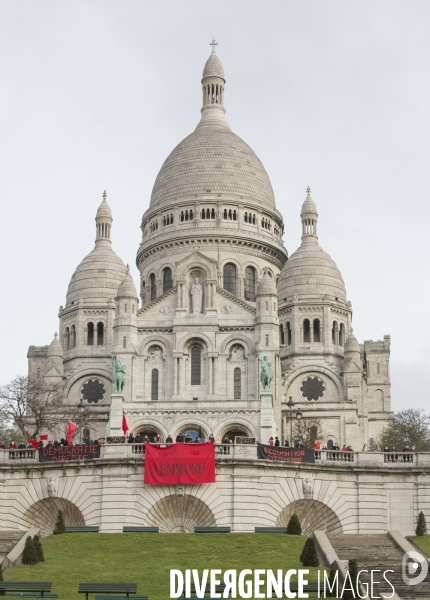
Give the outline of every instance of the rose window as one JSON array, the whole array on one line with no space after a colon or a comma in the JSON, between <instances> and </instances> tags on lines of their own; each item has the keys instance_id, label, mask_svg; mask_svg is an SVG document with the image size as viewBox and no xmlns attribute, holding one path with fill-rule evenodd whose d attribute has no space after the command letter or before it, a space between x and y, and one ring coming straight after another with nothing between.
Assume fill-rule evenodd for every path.
<instances>
[{"instance_id":1,"label":"rose window","mask_svg":"<svg viewBox=\"0 0 430 600\"><path fill-rule=\"evenodd\" d=\"M92 380L90 379L85 382L82 387L81 391L82 399L88 401L88 403L97 403L103 399L106 392L103 382L99 381L98 379Z\"/></svg>"},{"instance_id":2,"label":"rose window","mask_svg":"<svg viewBox=\"0 0 430 600\"><path fill-rule=\"evenodd\" d=\"M317 377L307 377L302 383L300 390L302 392L302 396L309 401L313 400L317 400L324 395L325 386L323 381Z\"/></svg>"}]
</instances>

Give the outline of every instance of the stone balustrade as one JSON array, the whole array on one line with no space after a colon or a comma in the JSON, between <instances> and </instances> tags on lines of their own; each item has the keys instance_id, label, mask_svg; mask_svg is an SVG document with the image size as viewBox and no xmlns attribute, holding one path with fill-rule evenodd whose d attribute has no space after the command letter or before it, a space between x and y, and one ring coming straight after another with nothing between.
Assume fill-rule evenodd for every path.
<instances>
[{"instance_id":1,"label":"stone balustrade","mask_svg":"<svg viewBox=\"0 0 430 600\"><path fill-rule=\"evenodd\" d=\"M343 451L321 450L315 452L315 463L335 466L340 463L361 466L377 466L385 464L395 468L408 467L415 465L430 465L430 452L419 452L421 453L397 451L384 452L360 451ZM215 444L216 461L228 461L236 459L257 460L257 445ZM144 444L106 444L100 446L100 458L119 459L129 457L144 456ZM0 464L8 464L26 462L33 463L38 461L38 452L33 449L18 449L12 450L0 450ZM165 446L165 444L155 444L153 445Z\"/></svg>"}]
</instances>

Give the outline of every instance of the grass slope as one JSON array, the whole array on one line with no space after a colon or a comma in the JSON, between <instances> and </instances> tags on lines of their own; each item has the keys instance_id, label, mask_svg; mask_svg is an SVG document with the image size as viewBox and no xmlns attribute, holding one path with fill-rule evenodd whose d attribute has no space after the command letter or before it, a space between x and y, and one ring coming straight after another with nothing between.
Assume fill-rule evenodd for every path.
<instances>
[{"instance_id":1,"label":"grass slope","mask_svg":"<svg viewBox=\"0 0 430 600\"><path fill-rule=\"evenodd\" d=\"M291 536L280 534L159 534L137 533L111 534L82 533L50 536L42 542L46 562L33 566L17 566L8 573L6 580L29 581L53 581L52 590L65 600L82 600L82 594L77 594L78 582L137 582L139 594L149 595L150 600L167 600L170 596L170 569L197 569L201 572L204 568L225 570L262 569L283 570L304 568L298 560L306 538L302 536ZM309 568L308 581L317 581L317 568Z\"/></svg>"},{"instance_id":2,"label":"grass slope","mask_svg":"<svg viewBox=\"0 0 430 600\"><path fill-rule=\"evenodd\" d=\"M430 556L430 535L425 535L427 536L408 536L407 540L408 539L414 544L428 556Z\"/></svg>"}]
</instances>

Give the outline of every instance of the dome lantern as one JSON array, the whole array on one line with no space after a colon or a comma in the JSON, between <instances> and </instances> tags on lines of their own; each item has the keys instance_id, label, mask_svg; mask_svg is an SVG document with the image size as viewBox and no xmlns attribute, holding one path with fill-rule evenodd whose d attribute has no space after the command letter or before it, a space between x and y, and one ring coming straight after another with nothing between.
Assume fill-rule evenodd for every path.
<instances>
[{"instance_id":1,"label":"dome lantern","mask_svg":"<svg viewBox=\"0 0 430 600\"><path fill-rule=\"evenodd\" d=\"M224 116L225 111L224 104L224 100L225 78L222 64L216 53L217 43L214 38L210 44L212 47L212 52L205 65L201 82L203 95L202 118L198 126L214 121L224 123L226 127L229 127Z\"/></svg>"},{"instance_id":2,"label":"dome lantern","mask_svg":"<svg viewBox=\"0 0 430 600\"><path fill-rule=\"evenodd\" d=\"M309 186L307 188L307 196L302 206L301 214L302 224L302 240L306 239L318 239L317 232L317 222L318 214L316 206L311 196L311 190Z\"/></svg>"},{"instance_id":3,"label":"dome lantern","mask_svg":"<svg viewBox=\"0 0 430 600\"><path fill-rule=\"evenodd\" d=\"M107 196L106 190L104 190L103 195L103 200L97 211L95 221L96 219L96 245L104 245L111 244L111 228L113 219L111 210L106 200Z\"/></svg>"}]
</instances>

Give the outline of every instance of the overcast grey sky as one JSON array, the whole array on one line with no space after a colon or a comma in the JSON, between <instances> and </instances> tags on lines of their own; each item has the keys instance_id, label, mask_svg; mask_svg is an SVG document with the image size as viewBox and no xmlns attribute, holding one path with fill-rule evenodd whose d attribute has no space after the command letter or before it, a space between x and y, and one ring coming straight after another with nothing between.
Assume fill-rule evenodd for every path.
<instances>
[{"instance_id":1,"label":"overcast grey sky","mask_svg":"<svg viewBox=\"0 0 430 600\"><path fill-rule=\"evenodd\" d=\"M170 151L195 128L200 116L201 75L214 35L226 75L226 117L234 132L243 138L261 159L271 179L278 206L285 219L285 244L290 254L300 245L300 210L308 184L319 211L319 242L340 267L354 311L353 324L358 341L392 335L391 369L393 409L414 406L430 408L427 378L430 368L428 245L429 232L430 46L430 3L426 1L233 0L212 2L188 0L151 1L133 0L0 0L0 145L1 253L2 259L0 336L2 348L0 383L4 383L20 372L25 373L27 346L49 344L58 326L58 307L63 304L72 272L94 245L95 213L106 187L113 214L113 248L139 278L134 259L140 240L140 225L158 171Z\"/></svg>"}]
</instances>

